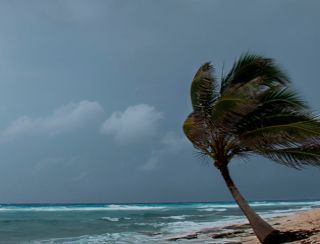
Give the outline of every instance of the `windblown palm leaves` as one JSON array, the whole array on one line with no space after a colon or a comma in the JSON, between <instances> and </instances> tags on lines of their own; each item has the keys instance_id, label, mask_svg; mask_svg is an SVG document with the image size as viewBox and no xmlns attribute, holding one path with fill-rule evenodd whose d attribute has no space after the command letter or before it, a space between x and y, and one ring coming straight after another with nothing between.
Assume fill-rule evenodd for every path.
<instances>
[{"instance_id":1,"label":"windblown palm leaves","mask_svg":"<svg viewBox=\"0 0 320 244\"><path fill-rule=\"evenodd\" d=\"M191 87L191 96L193 111L186 120L183 127L185 134L195 147L214 159L218 167L217 162L227 164L233 156L238 156L258 154L290 167L300 168L306 165L320 166L320 123L317 117L310 112L306 104L290 86L290 80L272 59L257 55L245 54L236 61L229 73L222 77L220 86L212 74L214 68L208 63L202 65L193 79Z\"/></svg>"}]
</instances>

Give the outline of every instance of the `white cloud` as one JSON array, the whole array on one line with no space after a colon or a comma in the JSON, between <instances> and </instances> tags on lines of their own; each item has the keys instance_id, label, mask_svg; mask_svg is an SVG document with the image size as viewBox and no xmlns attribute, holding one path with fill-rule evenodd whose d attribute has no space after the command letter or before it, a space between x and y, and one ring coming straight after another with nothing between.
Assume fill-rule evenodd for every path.
<instances>
[{"instance_id":1,"label":"white cloud","mask_svg":"<svg viewBox=\"0 0 320 244\"><path fill-rule=\"evenodd\" d=\"M80 128L84 126L91 120L97 118L97 116L103 113L103 107L97 102L84 100L77 103L70 103L57 109L50 115L46 117L33 118L28 116L23 116L17 119L10 124L2 133L0 139L1 142L11 140L17 137L30 134L46 134L52 136L65 132L74 130Z\"/></svg>"},{"instance_id":2,"label":"white cloud","mask_svg":"<svg viewBox=\"0 0 320 244\"><path fill-rule=\"evenodd\" d=\"M160 120L164 118L163 113L159 112L153 107L149 105L145 104L138 104L140 105L130 106L122 112L120 111L112 113L110 117L105 121L101 127L100 131L102 134L109 135L113 136L116 141L120 144L124 144L141 141L146 138L151 137L157 134L158 124Z\"/></svg>"},{"instance_id":3,"label":"white cloud","mask_svg":"<svg viewBox=\"0 0 320 244\"><path fill-rule=\"evenodd\" d=\"M161 140L161 146L157 149L152 151L150 156L145 164L141 166L141 169L147 171L155 170L158 167L162 160L162 158L168 155L178 153L182 151L189 144L184 136L179 136L172 132L169 132L165 134Z\"/></svg>"}]
</instances>

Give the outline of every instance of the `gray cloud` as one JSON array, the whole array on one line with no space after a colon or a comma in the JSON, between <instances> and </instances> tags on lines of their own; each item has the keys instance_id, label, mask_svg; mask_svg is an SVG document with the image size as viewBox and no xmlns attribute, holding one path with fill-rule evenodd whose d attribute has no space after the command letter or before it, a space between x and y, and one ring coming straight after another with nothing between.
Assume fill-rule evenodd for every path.
<instances>
[{"instance_id":1,"label":"gray cloud","mask_svg":"<svg viewBox=\"0 0 320 244\"><path fill-rule=\"evenodd\" d=\"M187 148L188 143L185 137L184 136L180 136L173 132L168 132L161 138L161 142L159 148L156 149L151 151L151 154L146 163L141 166L141 169L145 171L156 170L159 166L159 165L166 156L180 152Z\"/></svg>"},{"instance_id":2,"label":"gray cloud","mask_svg":"<svg viewBox=\"0 0 320 244\"><path fill-rule=\"evenodd\" d=\"M84 100L77 103L70 103L61 107L57 109L51 114L45 117L33 118L29 116L23 116L15 120L5 128L1 135L0 140L2 142L6 142L18 137L33 134L44 134L50 136L54 136L64 132L70 131L81 128L87 124L91 120L95 118L103 113L103 108L99 103L95 101L90 101Z\"/></svg>"},{"instance_id":3,"label":"gray cloud","mask_svg":"<svg viewBox=\"0 0 320 244\"><path fill-rule=\"evenodd\" d=\"M153 107L147 104L138 104L140 105L131 106L127 107L124 111L113 112L109 118L105 121L101 127L100 132L103 134L112 136L118 144L123 144L140 142L147 138L154 137L157 133L158 125L160 120L164 118L164 114L158 111Z\"/></svg>"},{"instance_id":4,"label":"gray cloud","mask_svg":"<svg viewBox=\"0 0 320 244\"><path fill-rule=\"evenodd\" d=\"M34 169L35 170L34 173L36 173L41 172L46 170L49 171L55 168L56 167L62 168L67 167L72 167L73 163L74 165L76 161L76 158L60 158L54 157L52 158L48 158L41 160L35 164Z\"/></svg>"}]
</instances>

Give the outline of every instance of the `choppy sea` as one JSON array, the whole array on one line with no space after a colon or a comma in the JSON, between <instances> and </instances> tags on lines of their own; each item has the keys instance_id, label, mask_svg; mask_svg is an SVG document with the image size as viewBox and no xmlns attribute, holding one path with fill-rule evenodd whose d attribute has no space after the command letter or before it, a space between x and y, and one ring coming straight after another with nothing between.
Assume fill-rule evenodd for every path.
<instances>
[{"instance_id":1,"label":"choppy sea","mask_svg":"<svg viewBox=\"0 0 320 244\"><path fill-rule=\"evenodd\" d=\"M207 202L205 203L170 203L148 204L44 204L0 204L0 243L120 243L167 243L166 238L211 227L216 227L243 222L244 218L234 202ZM314 201L264 201L250 202L251 206L260 214L266 218L286 215L320 206L320 200ZM183 243L194 243L200 240L183 240ZM203 239L200 243L213 243L212 239L208 240Z\"/></svg>"}]
</instances>

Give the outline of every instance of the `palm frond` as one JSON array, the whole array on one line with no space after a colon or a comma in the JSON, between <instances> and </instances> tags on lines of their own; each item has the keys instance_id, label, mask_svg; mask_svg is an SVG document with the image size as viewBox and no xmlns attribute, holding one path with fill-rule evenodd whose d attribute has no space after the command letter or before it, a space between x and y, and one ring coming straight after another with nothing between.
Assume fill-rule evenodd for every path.
<instances>
[{"instance_id":1,"label":"palm frond","mask_svg":"<svg viewBox=\"0 0 320 244\"><path fill-rule=\"evenodd\" d=\"M281 117L287 117L290 119L298 116L298 120L306 120L306 118L297 113L304 113L307 108L306 104L303 100L298 97L296 93L286 88L284 89L270 89L265 92L261 97L257 97L255 101L257 105L255 109L243 116L235 126L238 131L242 131L249 128L261 127L263 123L264 123L272 118L273 119ZM295 118L292 119L296 120Z\"/></svg>"},{"instance_id":2,"label":"palm frond","mask_svg":"<svg viewBox=\"0 0 320 244\"><path fill-rule=\"evenodd\" d=\"M237 111L237 108L241 105L248 104L251 102L245 97L241 96L241 94L234 94L236 95L223 96L219 97L215 102L213 105L211 117L212 117L213 122L217 123L217 121L221 119L222 115L223 116L225 117L228 113L229 112L233 111Z\"/></svg>"},{"instance_id":3,"label":"palm frond","mask_svg":"<svg viewBox=\"0 0 320 244\"><path fill-rule=\"evenodd\" d=\"M292 109L297 110L304 109L308 109L308 107L306 103L297 93L297 92L290 88L286 87L284 88L279 88L269 89L264 93L260 99L262 105L267 105L271 104L276 105L273 107L280 105L281 103L281 106L285 106L286 109Z\"/></svg>"},{"instance_id":4,"label":"palm frond","mask_svg":"<svg viewBox=\"0 0 320 244\"><path fill-rule=\"evenodd\" d=\"M306 103L291 89L280 87L273 87L264 90L258 94L254 94L248 95L251 93L249 88L246 92L240 91L236 93L224 95L220 96L213 105L212 114L212 119L216 122L223 117L221 126L225 127L229 130L235 128L241 131L250 127L254 127L257 123L260 127L260 121L264 121L265 117L270 117L274 114L285 113L283 112L289 113L292 111L302 111L308 108L307 107Z\"/></svg>"},{"instance_id":5,"label":"palm frond","mask_svg":"<svg viewBox=\"0 0 320 244\"><path fill-rule=\"evenodd\" d=\"M228 91L238 89L243 86L250 82L255 81L256 84L270 87L281 84L281 85L285 85L290 82L288 77L282 69L271 59L259 55L246 53L239 58L234 64L230 72L226 76L222 78L221 85L221 94L222 94Z\"/></svg>"},{"instance_id":6,"label":"palm frond","mask_svg":"<svg viewBox=\"0 0 320 244\"><path fill-rule=\"evenodd\" d=\"M207 151L207 147L208 149L210 143L209 140L208 132L209 132L206 127L205 119L203 118L201 113L192 112L187 118L184 122L183 127L183 131L187 138L191 141L195 148L199 149L203 151Z\"/></svg>"},{"instance_id":7,"label":"palm frond","mask_svg":"<svg viewBox=\"0 0 320 244\"><path fill-rule=\"evenodd\" d=\"M238 135L237 137L242 145L247 147L253 150L263 150L266 148L272 149L287 148L299 145L304 143L311 138L319 137L320 133L320 122L315 118L300 115L294 115L292 116L284 116L280 119L283 121L278 120L278 123L275 124L257 128L253 130L246 131Z\"/></svg>"},{"instance_id":8,"label":"palm frond","mask_svg":"<svg viewBox=\"0 0 320 244\"><path fill-rule=\"evenodd\" d=\"M193 108L195 112L200 112L204 114L209 114L211 110L212 104L218 96L217 88L217 84L212 74L213 72L213 66L209 63L204 63L198 70L192 81L191 88L191 99Z\"/></svg>"},{"instance_id":9,"label":"palm frond","mask_svg":"<svg viewBox=\"0 0 320 244\"><path fill-rule=\"evenodd\" d=\"M312 166L320 166L320 144L316 144L314 145L303 145L299 147L292 147L281 149L265 150L258 153L261 154L261 155L270 159L286 166L291 167L298 169L300 169L305 166L311 165Z\"/></svg>"},{"instance_id":10,"label":"palm frond","mask_svg":"<svg viewBox=\"0 0 320 244\"><path fill-rule=\"evenodd\" d=\"M268 122L267 119L265 121L261 121L262 126L245 132L239 136L243 138L256 137L261 137L265 134L269 134L268 135L276 133L286 132L290 134L303 134L307 136L316 136L320 135L320 122L315 119L305 117L301 115L299 120L299 115L295 116L279 116L271 117Z\"/></svg>"}]
</instances>

